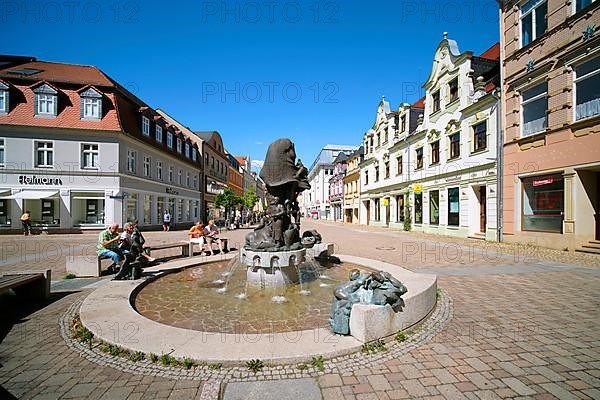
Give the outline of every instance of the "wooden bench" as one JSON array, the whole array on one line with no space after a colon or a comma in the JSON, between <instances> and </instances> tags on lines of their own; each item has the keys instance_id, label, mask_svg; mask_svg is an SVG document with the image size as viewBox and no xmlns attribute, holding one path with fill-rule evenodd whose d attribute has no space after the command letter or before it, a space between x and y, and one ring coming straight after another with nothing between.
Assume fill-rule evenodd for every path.
<instances>
[{"instance_id":1,"label":"wooden bench","mask_svg":"<svg viewBox=\"0 0 600 400\"><path fill-rule=\"evenodd\" d=\"M181 256L188 257L190 256L190 247L188 242L183 243L175 243L156 245L145 247L144 248L145 253L150 257L152 251L161 250L180 247L181 249Z\"/></svg>"},{"instance_id":2,"label":"wooden bench","mask_svg":"<svg viewBox=\"0 0 600 400\"><path fill-rule=\"evenodd\" d=\"M0 273L0 293L12 289L19 295L23 294L29 297L39 299L47 299L50 295L51 270L44 271L13 271Z\"/></svg>"}]
</instances>

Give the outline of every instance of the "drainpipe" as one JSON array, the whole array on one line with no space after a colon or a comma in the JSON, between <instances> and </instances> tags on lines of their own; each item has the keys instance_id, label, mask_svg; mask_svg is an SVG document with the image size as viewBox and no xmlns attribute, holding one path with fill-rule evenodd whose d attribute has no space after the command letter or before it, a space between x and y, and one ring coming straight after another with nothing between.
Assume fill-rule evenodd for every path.
<instances>
[{"instance_id":1,"label":"drainpipe","mask_svg":"<svg viewBox=\"0 0 600 400\"><path fill-rule=\"evenodd\" d=\"M499 71L500 75L500 90L497 115L497 180L498 184L497 189L497 233L499 242L503 242L503 185L504 181L503 172L504 168L503 161L504 125L503 124L503 108L502 103L504 99L503 93L504 83L503 63L504 57L503 41L502 38L504 25L502 11L503 6L502 2L499 2L499 9L500 51L499 55L500 59Z\"/></svg>"}]
</instances>

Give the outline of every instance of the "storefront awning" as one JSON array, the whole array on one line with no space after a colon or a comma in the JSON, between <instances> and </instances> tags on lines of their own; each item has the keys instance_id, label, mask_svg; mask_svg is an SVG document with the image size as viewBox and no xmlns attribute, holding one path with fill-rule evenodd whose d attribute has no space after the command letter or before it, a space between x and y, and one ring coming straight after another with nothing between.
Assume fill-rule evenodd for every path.
<instances>
[{"instance_id":1,"label":"storefront awning","mask_svg":"<svg viewBox=\"0 0 600 400\"><path fill-rule=\"evenodd\" d=\"M57 195L58 191L45 191L29 190L25 190L11 195L10 196L0 197L0 199L39 199L53 197Z\"/></svg>"}]
</instances>

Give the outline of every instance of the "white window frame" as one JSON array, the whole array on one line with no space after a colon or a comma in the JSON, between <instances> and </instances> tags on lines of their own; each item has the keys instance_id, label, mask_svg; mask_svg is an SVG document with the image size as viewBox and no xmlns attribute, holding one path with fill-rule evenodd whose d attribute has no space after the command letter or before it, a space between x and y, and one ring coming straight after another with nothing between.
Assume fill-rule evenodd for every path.
<instances>
[{"instance_id":1,"label":"white window frame","mask_svg":"<svg viewBox=\"0 0 600 400\"><path fill-rule=\"evenodd\" d=\"M190 157L190 146L188 142L186 142L185 145L185 157L189 159Z\"/></svg>"},{"instance_id":2,"label":"white window frame","mask_svg":"<svg viewBox=\"0 0 600 400\"><path fill-rule=\"evenodd\" d=\"M128 150L127 153L127 169L128 173L135 174L136 174L137 154L138 153L134 150Z\"/></svg>"},{"instance_id":3,"label":"white window frame","mask_svg":"<svg viewBox=\"0 0 600 400\"><path fill-rule=\"evenodd\" d=\"M193 161L197 161L197 153L195 148L193 147L192 146L191 153L192 159Z\"/></svg>"},{"instance_id":4,"label":"white window frame","mask_svg":"<svg viewBox=\"0 0 600 400\"><path fill-rule=\"evenodd\" d=\"M83 115L83 119L91 119L96 120L101 118L100 114L101 106L101 98L83 97L82 99ZM93 112L91 114L87 114L88 108Z\"/></svg>"},{"instance_id":5,"label":"white window frame","mask_svg":"<svg viewBox=\"0 0 600 400\"><path fill-rule=\"evenodd\" d=\"M179 168L178 171L178 182L179 186L183 186L183 172L181 168Z\"/></svg>"},{"instance_id":6,"label":"white window frame","mask_svg":"<svg viewBox=\"0 0 600 400\"><path fill-rule=\"evenodd\" d=\"M575 14L591 6L596 0L591 0L591 4L585 7L578 11L576 8L577 4L577 2L578 1L574 0L572 2L572 14Z\"/></svg>"},{"instance_id":7,"label":"white window frame","mask_svg":"<svg viewBox=\"0 0 600 400\"><path fill-rule=\"evenodd\" d=\"M190 177L190 173L188 172L186 172L186 186L189 187L190 187L191 182Z\"/></svg>"},{"instance_id":8,"label":"white window frame","mask_svg":"<svg viewBox=\"0 0 600 400\"><path fill-rule=\"evenodd\" d=\"M194 173L193 180L193 186L196 190L198 187L198 176L195 174Z\"/></svg>"},{"instance_id":9,"label":"white window frame","mask_svg":"<svg viewBox=\"0 0 600 400\"><path fill-rule=\"evenodd\" d=\"M573 112L573 121L576 122L582 121L586 119L597 117L599 114L594 115L579 119L577 119L577 84L587 79L600 74L600 68L585 75L577 78L576 68L581 65L591 61L595 58L600 58L600 54L595 54L595 56L581 61L576 64L578 65L572 65L573 77L573 105L574 103Z\"/></svg>"},{"instance_id":10,"label":"white window frame","mask_svg":"<svg viewBox=\"0 0 600 400\"><path fill-rule=\"evenodd\" d=\"M4 114L8 113L8 106L9 94L7 89L4 89L0 88L0 100L1 98L0 114ZM2 85L1 82L0 85Z\"/></svg>"},{"instance_id":11,"label":"white window frame","mask_svg":"<svg viewBox=\"0 0 600 400\"><path fill-rule=\"evenodd\" d=\"M535 10L539 7L544 3L548 4L548 0L538 0L538 3L525 13L522 12L522 7L519 8L519 43L521 48L530 44L535 41L539 37L535 36L536 32L536 15ZM532 37L530 41L525 46L523 43L523 18L527 17L527 16L532 13ZM548 31L548 25L545 30ZM529 2L525 2L525 4Z\"/></svg>"},{"instance_id":12,"label":"white window frame","mask_svg":"<svg viewBox=\"0 0 600 400\"><path fill-rule=\"evenodd\" d=\"M182 141L180 137L179 137L175 140L177 140L177 145L176 143L177 149L177 151L180 155L182 152Z\"/></svg>"},{"instance_id":13,"label":"white window frame","mask_svg":"<svg viewBox=\"0 0 600 400\"><path fill-rule=\"evenodd\" d=\"M163 180L162 169L162 162L161 160L157 160L156 163L156 178L161 181Z\"/></svg>"},{"instance_id":14,"label":"white window frame","mask_svg":"<svg viewBox=\"0 0 600 400\"><path fill-rule=\"evenodd\" d=\"M158 125L156 125L155 136L155 140L162 143L163 138L163 134L162 127Z\"/></svg>"},{"instance_id":15,"label":"white window frame","mask_svg":"<svg viewBox=\"0 0 600 400\"><path fill-rule=\"evenodd\" d=\"M523 129L524 131L524 106L541 98L546 97L547 99L548 92L548 88L547 86L546 91L529 99L524 102L523 99L523 92L534 88L539 85L541 85L548 82L539 81L538 82L520 90L520 137L522 138L532 136L542 132L546 129L536 132L525 135ZM546 128L548 123L548 119L547 108L546 111Z\"/></svg>"},{"instance_id":16,"label":"white window frame","mask_svg":"<svg viewBox=\"0 0 600 400\"><path fill-rule=\"evenodd\" d=\"M168 179L169 177L169 182L172 183L174 182L174 168L171 164L169 167L169 174Z\"/></svg>"},{"instance_id":17,"label":"white window frame","mask_svg":"<svg viewBox=\"0 0 600 400\"><path fill-rule=\"evenodd\" d=\"M144 177L146 177L150 178L151 176L151 157L145 155L143 161L143 171Z\"/></svg>"},{"instance_id":18,"label":"white window frame","mask_svg":"<svg viewBox=\"0 0 600 400\"><path fill-rule=\"evenodd\" d=\"M87 170L99 170L99 144L95 143L81 143L80 147L81 151L81 163L80 168ZM88 154L91 155L92 164L91 166L87 166L85 161ZM86 146L91 146L91 148L86 149ZM93 162L94 158L95 154L95 163ZM92 147L95 146L95 149Z\"/></svg>"},{"instance_id":19,"label":"white window frame","mask_svg":"<svg viewBox=\"0 0 600 400\"><path fill-rule=\"evenodd\" d=\"M0 138L0 156L1 154L0 161L0 168L5 166L6 161L5 156L6 158L6 150L5 152L6 146L6 139L4 138Z\"/></svg>"},{"instance_id":20,"label":"white window frame","mask_svg":"<svg viewBox=\"0 0 600 400\"><path fill-rule=\"evenodd\" d=\"M55 107L55 103L57 100L57 95L53 94L45 93L36 93L37 109L37 115L42 116L56 116L54 111ZM42 110L42 104L44 104L45 111Z\"/></svg>"},{"instance_id":21,"label":"white window frame","mask_svg":"<svg viewBox=\"0 0 600 400\"><path fill-rule=\"evenodd\" d=\"M173 133L168 131L167 134L167 144L168 148L172 149L173 147Z\"/></svg>"},{"instance_id":22,"label":"white window frame","mask_svg":"<svg viewBox=\"0 0 600 400\"><path fill-rule=\"evenodd\" d=\"M41 168L45 169L54 168L54 164L55 160L54 155L54 141L41 141L36 140L34 143L34 164L35 168ZM39 165L38 161L38 152L44 152L44 163ZM46 144L44 145L50 144L50 147L45 147L38 149L38 144ZM51 154L52 159L52 163L50 164L47 163L48 159L48 154Z\"/></svg>"},{"instance_id":23,"label":"white window frame","mask_svg":"<svg viewBox=\"0 0 600 400\"><path fill-rule=\"evenodd\" d=\"M142 134L147 137L149 137L150 133L150 120L146 116L142 116Z\"/></svg>"}]
</instances>

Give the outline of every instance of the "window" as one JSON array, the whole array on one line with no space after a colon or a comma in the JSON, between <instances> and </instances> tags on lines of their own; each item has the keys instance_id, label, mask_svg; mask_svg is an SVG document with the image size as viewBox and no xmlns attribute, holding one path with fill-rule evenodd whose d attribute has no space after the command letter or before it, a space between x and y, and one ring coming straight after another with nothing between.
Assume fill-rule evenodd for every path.
<instances>
[{"instance_id":1,"label":"window","mask_svg":"<svg viewBox=\"0 0 600 400\"><path fill-rule=\"evenodd\" d=\"M192 148L191 153L192 151L192 159L193 161L197 161L197 153L195 148Z\"/></svg>"},{"instance_id":2,"label":"window","mask_svg":"<svg viewBox=\"0 0 600 400\"><path fill-rule=\"evenodd\" d=\"M430 214L430 224L433 225L439 225L439 191L435 190L437 191L430 191L429 193L430 207L429 206Z\"/></svg>"},{"instance_id":3,"label":"window","mask_svg":"<svg viewBox=\"0 0 600 400\"><path fill-rule=\"evenodd\" d=\"M127 157L127 162L128 172L131 173L135 174L136 172L136 152L132 150L128 150Z\"/></svg>"},{"instance_id":4,"label":"window","mask_svg":"<svg viewBox=\"0 0 600 400\"><path fill-rule=\"evenodd\" d=\"M434 113L440 110L441 107L440 102L440 94L439 89L438 91L432 94L432 113Z\"/></svg>"},{"instance_id":5,"label":"window","mask_svg":"<svg viewBox=\"0 0 600 400\"><path fill-rule=\"evenodd\" d=\"M401 156L399 156L396 158L397 162L397 175L401 175L403 172L403 157Z\"/></svg>"},{"instance_id":6,"label":"window","mask_svg":"<svg viewBox=\"0 0 600 400\"><path fill-rule=\"evenodd\" d=\"M368 171L369 170L365 171L364 176L364 184L367 185L369 184L369 176Z\"/></svg>"},{"instance_id":7,"label":"window","mask_svg":"<svg viewBox=\"0 0 600 400\"><path fill-rule=\"evenodd\" d=\"M403 132L406 130L406 115L403 115L401 118L401 122L400 131Z\"/></svg>"},{"instance_id":8,"label":"window","mask_svg":"<svg viewBox=\"0 0 600 400\"><path fill-rule=\"evenodd\" d=\"M144 136L149 136L150 134L150 121L147 117L143 116L142 117L142 132Z\"/></svg>"},{"instance_id":9,"label":"window","mask_svg":"<svg viewBox=\"0 0 600 400\"><path fill-rule=\"evenodd\" d=\"M205 163L207 167L209 164L209 158L208 154L205 154Z\"/></svg>"},{"instance_id":10,"label":"window","mask_svg":"<svg viewBox=\"0 0 600 400\"><path fill-rule=\"evenodd\" d=\"M161 126L156 125L155 138L156 141L162 143L163 139L163 131Z\"/></svg>"},{"instance_id":11,"label":"window","mask_svg":"<svg viewBox=\"0 0 600 400\"><path fill-rule=\"evenodd\" d=\"M130 194L126 201L126 216L127 222L132 222L137 220L138 218L137 212L138 204L137 206L138 199L138 195L135 193L131 194Z\"/></svg>"},{"instance_id":12,"label":"window","mask_svg":"<svg viewBox=\"0 0 600 400\"><path fill-rule=\"evenodd\" d=\"M183 184L183 178L182 171L180 168L178 171L178 183L181 187Z\"/></svg>"},{"instance_id":13,"label":"window","mask_svg":"<svg viewBox=\"0 0 600 400\"><path fill-rule=\"evenodd\" d=\"M575 3L575 12L578 12L582 10L592 4L592 2L597 1L595 0L576 0Z\"/></svg>"},{"instance_id":14,"label":"window","mask_svg":"<svg viewBox=\"0 0 600 400\"><path fill-rule=\"evenodd\" d=\"M420 169L423 168L423 147L416 149L416 169Z\"/></svg>"},{"instance_id":15,"label":"window","mask_svg":"<svg viewBox=\"0 0 600 400\"><path fill-rule=\"evenodd\" d=\"M449 101L452 102L458 99L459 97L459 93L458 78L453 79L455 80L450 81L449 86L449 91L450 97Z\"/></svg>"},{"instance_id":16,"label":"window","mask_svg":"<svg viewBox=\"0 0 600 400\"><path fill-rule=\"evenodd\" d=\"M177 140L177 151L178 153L182 153L182 142L181 138L178 137Z\"/></svg>"},{"instance_id":17,"label":"window","mask_svg":"<svg viewBox=\"0 0 600 400\"><path fill-rule=\"evenodd\" d=\"M195 173L193 177L193 186L194 188L198 188L198 177Z\"/></svg>"},{"instance_id":18,"label":"window","mask_svg":"<svg viewBox=\"0 0 600 400\"><path fill-rule=\"evenodd\" d=\"M36 159L35 166L44 168L53 167L53 142L35 142Z\"/></svg>"},{"instance_id":19,"label":"window","mask_svg":"<svg viewBox=\"0 0 600 400\"><path fill-rule=\"evenodd\" d=\"M384 163L385 173L385 177L386 179L390 177L390 165L389 161L387 161Z\"/></svg>"},{"instance_id":20,"label":"window","mask_svg":"<svg viewBox=\"0 0 600 400\"><path fill-rule=\"evenodd\" d=\"M161 181L162 181L163 178L162 173L162 161L158 160L157 159L156 166L156 178Z\"/></svg>"},{"instance_id":21,"label":"window","mask_svg":"<svg viewBox=\"0 0 600 400\"><path fill-rule=\"evenodd\" d=\"M190 157L190 146L188 142L186 142L185 145L185 157L189 159Z\"/></svg>"},{"instance_id":22,"label":"window","mask_svg":"<svg viewBox=\"0 0 600 400\"><path fill-rule=\"evenodd\" d=\"M396 197L396 202L397 208L396 210L397 222L403 222L405 218L404 196L405 195L399 195L397 196Z\"/></svg>"},{"instance_id":23,"label":"window","mask_svg":"<svg viewBox=\"0 0 600 400\"><path fill-rule=\"evenodd\" d=\"M97 169L99 166L98 159L99 161L99 148L98 144L81 144L81 152L82 156L81 167L84 169Z\"/></svg>"},{"instance_id":24,"label":"window","mask_svg":"<svg viewBox=\"0 0 600 400\"><path fill-rule=\"evenodd\" d=\"M375 179L374 177L375 182L378 182L379 180L379 166L375 166Z\"/></svg>"},{"instance_id":25,"label":"window","mask_svg":"<svg viewBox=\"0 0 600 400\"><path fill-rule=\"evenodd\" d=\"M143 206L143 220L144 224L148 225L152 223L151 216L151 208L152 200L150 195L144 195Z\"/></svg>"},{"instance_id":26,"label":"window","mask_svg":"<svg viewBox=\"0 0 600 400\"><path fill-rule=\"evenodd\" d=\"M5 165L5 141L4 139L0 139L0 167L4 167Z\"/></svg>"},{"instance_id":27,"label":"window","mask_svg":"<svg viewBox=\"0 0 600 400\"><path fill-rule=\"evenodd\" d=\"M211 167L214 171L215 167L215 161L214 156L211 156Z\"/></svg>"},{"instance_id":28,"label":"window","mask_svg":"<svg viewBox=\"0 0 600 400\"><path fill-rule=\"evenodd\" d=\"M523 230L542 231L561 233L564 210L564 182L563 177L559 174L554 175L538 176L523 179L523 199L522 214Z\"/></svg>"},{"instance_id":29,"label":"window","mask_svg":"<svg viewBox=\"0 0 600 400\"><path fill-rule=\"evenodd\" d=\"M168 148L172 149L173 147L173 133L168 131L167 134L167 144Z\"/></svg>"},{"instance_id":30,"label":"window","mask_svg":"<svg viewBox=\"0 0 600 400\"><path fill-rule=\"evenodd\" d=\"M448 226L459 226L459 188L448 188Z\"/></svg>"},{"instance_id":31,"label":"window","mask_svg":"<svg viewBox=\"0 0 600 400\"><path fill-rule=\"evenodd\" d=\"M98 92L92 88L89 88L80 94L80 107L81 119L93 119L97 120L101 119L102 113L102 95Z\"/></svg>"},{"instance_id":32,"label":"window","mask_svg":"<svg viewBox=\"0 0 600 400\"><path fill-rule=\"evenodd\" d=\"M144 156L143 168L143 172L145 177L151 177L151 158L148 156Z\"/></svg>"},{"instance_id":33,"label":"window","mask_svg":"<svg viewBox=\"0 0 600 400\"><path fill-rule=\"evenodd\" d=\"M381 217L380 200L379 198L378 198L374 200L374 211L375 213L374 218L376 221L380 221Z\"/></svg>"},{"instance_id":34,"label":"window","mask_svg":"<svg viewBox=\"0 0 600 400\"><path fill-rule=\"evenodd\" d=\"M431 164L433 165L439 163L440 160L439 156L440 148L439 144L440 144L439 140L432 143L431 144Z\"/></svg>"},{"instance_id":35,"label":"window","mask_svg":"<svg viewBox=\"0 0 600 400\"><path fill-rule=\"evenodd\" d=\"M579 120L598 115L600 114L600 57L597 57L575 67L575 86L576 108L576 120Z\"/></svg>"},{"instance_id":36,"label":"window","mask_svg":"<svg viewBox=\"0 0 600 400\"><path fill-rule=\"evenodd\" d=\"M522 116L523 120L522 135L524 137L529 136L542 131L547 127L547 108L548 104L547 95L547 82L544 82L530 89L523 91L521 98L522 110Z\"/></svg>"},{"instance_id":37,"label":"window","mask_svg":"<svg viewBox=\"0 0 600 400\"><path fill-rule=\"evenodd\" d=\"M0 114L7 113L9 112L9 87L5 84L1 82L0 83Z\"/></svg>"},{"instance_id":38,"label":"window","mask_svg":"<svg viewBox=\"0 0 600 400\"><path fill-rule=\"evenodd\" d=\"M547 28L547 4L546 0L530 0L521 7L521 46L524 47L545 33Z\"/></svg>"},{"instance_id":39,"label":"window","mask_svg":"<svg viewBox=\"0 0 600 400\"><path fill-rule=\"evenodd\" d=\"M487 148L487 126L486 121L478 124L473 127L474 133L474 151L483 150Z\"/></svg>"},{"instance_id":40,"label":"window","mask_svg":"<svg viewBox=\"0 0 600 400\"><path fill-rule=\"evenodd\" d=\"M415 219L415 223L421 224L423 222L422 207L422 193L419 192L414 194L414 200L415 216L414 221Z\"/></svg>"},{"instance_id":41,"label":"window","mask_svg":"<svg viewBox=\"0 0 600 400\"><path fill-rule=\"evenodd\" d=\"M34 90L35 96L34 104L36 116L57 116L57 98L58 92L47 84L43 84Z\"/></svg>"},{"instance_id":42,"label":"window","mask_svg":"<svg viewBox=\"0 0 600 400\"><path fill-rule=\"evenodd\" d=\"M460 157L460 133L458 132L453 134L449 137L450 143L450 159L454 159Z\"/></svg>"},{"instance_id":43,"label":"window","mask_svg":"<svg viewBox=\"0 0 600 400\"><path fill-rule=\"evenodd\" d=\"M188 172L186 172L186 186L189 187L190 187L190 182L191 184L190 177L190 173Z\"/></svg>"},{"instance_id":44,"label":"window","mask_svg":"<svg viewBox=\"0 0 600 400\"><path fill-rule=\"evenodd\" d=\"M168 176L170 184L174 182L174 168L173 166L169 166Z\"/></svg>"}]
</instances>

